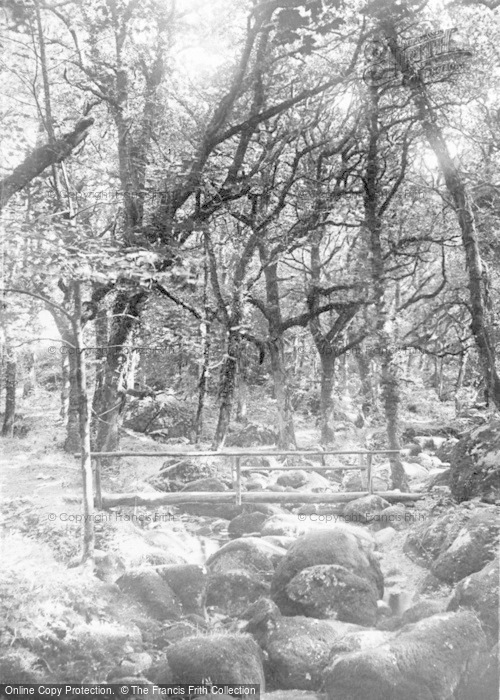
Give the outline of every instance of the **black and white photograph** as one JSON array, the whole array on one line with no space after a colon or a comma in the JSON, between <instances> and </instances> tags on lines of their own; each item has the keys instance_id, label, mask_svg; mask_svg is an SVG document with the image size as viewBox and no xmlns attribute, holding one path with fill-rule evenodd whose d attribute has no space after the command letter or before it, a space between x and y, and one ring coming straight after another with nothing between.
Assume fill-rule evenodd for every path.
<instances>
[{"instance_id":1,"label":"black and white photograph","mask_svg":"<svg viewBox=\"0 0 500 700\"><path fill-rule=\"evenodd\" d=\"M500 0L0 0L0 698L157 698L267 700L499 700L500 476Z\"/></svg>"}]
</instances>

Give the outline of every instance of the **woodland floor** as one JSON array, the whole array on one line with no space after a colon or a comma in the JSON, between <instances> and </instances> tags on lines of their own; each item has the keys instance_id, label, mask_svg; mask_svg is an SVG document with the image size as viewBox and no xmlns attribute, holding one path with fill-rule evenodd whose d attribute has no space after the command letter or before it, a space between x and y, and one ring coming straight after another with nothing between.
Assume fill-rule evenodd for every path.
<instances>
[{"instance_id":1,"label":"woodland floor","mask_svg":"<svg viewBox=\"0 0 500 700\"><path fill-rule=\"evenodd\" d=\"M81 540L81 526L74 523L51 521L51 514L81 514L81 479L78 459L74 458L63 451L64 429L58 417L58 396L41 390L23 408L24 421L30 430L24 438L2 439L2 449L0 475L1 518L0 551L3 560L15 569L28 563L33 580L49 580L54 561L52 556L42 557L42 550L49 548L56 560L65 566L78 560ZM391 541L381 546L381 566L385 577L395 579L403 590L416 592L428 572L410 560L403 552L403 545L408 533L406 529L396 533ZM111 468L104 480L104 490L117 492L151 490L147 480L157 474L165 458L155 458L122 459L119 467ZM213 518L193 517L183 514L178 519L185 530L205 540L212 538L209 550L214 551L227 537L227 521L214 522ZM126 433L121 443L121 449L160 451L166 447L144 436ZM316 429L305 421L300 421L297 437L301 448L318 445L318 436ZM98 548L114 549L112 538L121 536L115 529L107 533L101 531L97 543ZM427 496L415 505L418 510L427 511L436 506L439 497ZM444 587L432 593L432 598L449 596L450 588ZM346 448L353 445L352 436L343 443ZM203 556L199 556L192 563L203 563ZM187 449L185 444L178 449Z\"/></svg>"}]
</instances>

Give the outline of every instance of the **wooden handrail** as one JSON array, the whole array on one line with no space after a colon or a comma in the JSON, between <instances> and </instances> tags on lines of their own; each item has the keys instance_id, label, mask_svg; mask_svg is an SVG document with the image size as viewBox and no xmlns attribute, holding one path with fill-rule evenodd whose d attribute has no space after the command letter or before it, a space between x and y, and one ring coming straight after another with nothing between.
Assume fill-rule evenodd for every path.
<instances>
[{"instance_id":1,"label":"wooden handrail","mask_svg":"<svg viewBox=\"0 0 500 700\"><path fill-rule=\"evenodd\" d=\"M358 454L363 455L372 454L399 454L402 450L391 450L335 450L315 451L311 450L295 451L249 450L213 451L178 451L170 450L158 452L131 452L127 451L107 452L91 452L91 457L107 458L128 457L164 457L168 456L175 457L233 457L256 456L311 456L340 455ZM81 457L81 453L73 453L75 458Z\"/></svg>"}]
</instances>

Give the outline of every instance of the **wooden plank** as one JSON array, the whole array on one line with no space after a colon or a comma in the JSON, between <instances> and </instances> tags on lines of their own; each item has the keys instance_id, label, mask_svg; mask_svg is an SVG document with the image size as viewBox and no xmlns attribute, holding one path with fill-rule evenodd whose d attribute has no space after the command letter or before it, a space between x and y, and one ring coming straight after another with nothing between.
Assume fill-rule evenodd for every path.
<instances>
[{"instance_id":1,"label":"wooden plank","mask_svg":"<svg viewBox=\"0 0 500 700\"><path fill-rule=\"evenodd\" d=\"M210 451L205 452L189 451L179 451L170 450L158 452L131 452L127 451L107 452L92 452L90 456L105 458L136 457L221 457L282 456L315 456L340 455L393 454L399 454L401 450L353 450L299 451L287 451L259 450L249 451L239 450L214 452ZM76 458L81 456L79 452L72 455Z\"/></svg>"},{"instance_id":2,"label":"wooden plank","mask_svg":"<svg viewBox=\"0 0 500 700\"><path fill-rule=\"evenodd\" d=\"M206 504L215 504L234 503L234 491L225 492L199 492L145 493L103 494L102 499L103 509L119 506L152 506L199 503ZM249 503L288 503L292 504L315 503L339 503L348 502L368 495L368 491L358 492L328 493L298 492L261 492L254 491L241 493L242 504ZM377 492L377 494L390 502L407 501L414 501L424 498L424 494L408 493L401 493L397 491Z\"/></svg>"}]
</instances>

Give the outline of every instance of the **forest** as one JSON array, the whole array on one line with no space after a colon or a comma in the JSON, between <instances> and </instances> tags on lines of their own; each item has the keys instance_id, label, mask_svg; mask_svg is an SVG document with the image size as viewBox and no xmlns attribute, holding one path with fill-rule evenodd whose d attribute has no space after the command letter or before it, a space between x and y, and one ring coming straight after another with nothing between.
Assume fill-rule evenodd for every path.
<instances>
[{"instance_id":1,"label":"forest","mask_svg":"<svg viewBox=\"0 0 500 700\"><path fill-rule=\"evenodd\" d=\"M0 582L0 697L9 697L6 684L55 684L101 684L117 697L151 694L162 684L248 684L270 700L495 700L498 696L498 547L500 532L500 235L500 1L491 0L0 0L0 197L1 271L0 344L2 571Z\"/></svg>"}]
</instances>

